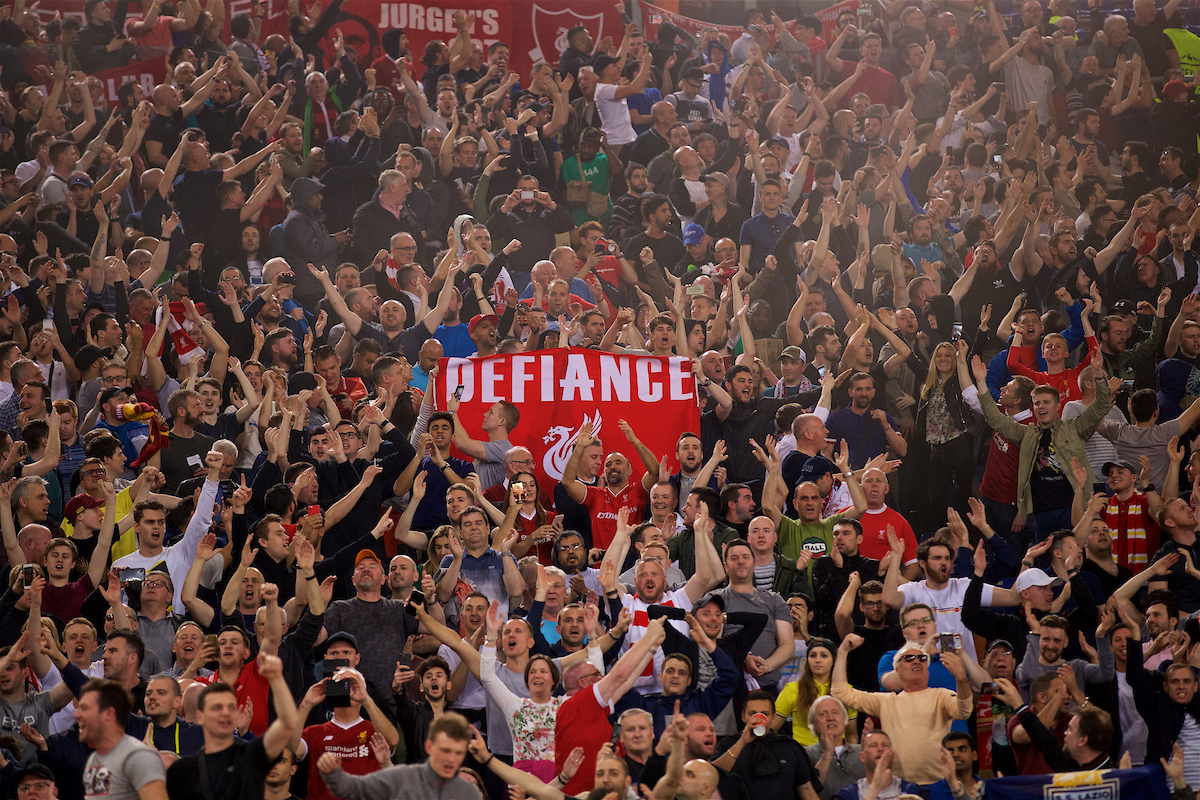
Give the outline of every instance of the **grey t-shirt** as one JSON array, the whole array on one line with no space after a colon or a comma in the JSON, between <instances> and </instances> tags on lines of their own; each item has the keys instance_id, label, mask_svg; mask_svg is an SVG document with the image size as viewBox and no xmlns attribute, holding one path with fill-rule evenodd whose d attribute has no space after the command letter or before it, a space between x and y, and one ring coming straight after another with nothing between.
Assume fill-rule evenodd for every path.
<instances>
[{"instance_id":1,"label":"grey t-shirt","mask_svg":"<svg viewBox=\"0 0 1200 800\"><path fill-rule=\"evenodd\" d=\"M27 766L37 761L37 748L20 734L19 730L22 724L27 722L45 735L50 730L49 723L50 717L54 710L50 697L50 690L36 693L27 693L22 701L0 701L0 731L13 735L20 746L19 756L23 766Z\"/></svg>"},{"instance_id":2,"label":"grey t-shirt","mask_svg":"<svg viewBox=\"0 0 1200 800\"><path fill-rule=\"evenodd\" d=\"M165 781L165 770L158 752L132 737L125 734L112 750L103 755L94 751L88 758L83 778L85 797L89 800L100 797L104 800L138 800L140 789L155 781Z\"/></svg>"},{"instance_id":3,"label":"grey t-shirt","mask_svg":"<svg viewBox=\"0 0 1200 800\"><path fill-rule=\"evenodd\" d=\"M508 439L496 441L487 441L483 443L486 458L474 460L475 470L479 477L481 488L485 490L491 487L502 483L505 479L504 464L504 456L513 445Z\"/></svg>"},{"instance_id":4,"label":"grey t-shirt","mask_svg":"<svg viewBox=\"0 0 1200 800\"><path fill-rule=\"evenodd\" d=\"M508 717L489 694L486 700L486 708L488 731L488 747L494 753L511 757L513 753L513 746ZM523 673L515 673L500 663L496 663L495 674L506 687L515 695L522 698L530 698L530 691L525 683Z\"/></svg>"},{"instance_id":5,"label":"grey t-shirt","mask_svg":"<svg viewBox=\"0 0 1200 800\"><path fill-rule=\"evenodd\" d=\"M747 612L767 615L771 620L764 628L751 648L751 653L765 659L769 657L778 647L776 627L773 623L779 621L791 626L791 616L789 608L781 596L776 592L756 589L751 593L743 593L728 586L713 593L723 596L727 612ZM774 686L779 681L782 666L757 678L761 687Z\"/></svg>"},{"instance_id":6,"label":"grey t-shirt","mask_svg":"<svg viewBox=\"0 0 1200 800\"><path fill-rule=\"evenodd\" d=\"M403 602L384 598L375 602L354 599L332 602L327 609L324 618L324 628L330 635L343 631L354 635L360 644L360 663L358 668L376 691L386 691L390 689L397 661L409 636L418 634L418 624L415 617L407 613Z\"/></svg>"}]
</instances>

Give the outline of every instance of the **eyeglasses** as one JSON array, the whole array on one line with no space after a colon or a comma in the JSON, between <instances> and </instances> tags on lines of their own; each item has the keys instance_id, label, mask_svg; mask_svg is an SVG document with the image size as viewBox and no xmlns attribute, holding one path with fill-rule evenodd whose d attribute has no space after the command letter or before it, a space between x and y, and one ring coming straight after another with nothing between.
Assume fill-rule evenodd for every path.
<instances>
[{"instance_id":1,"label":"eyeglasses","mask_svg":"<svg viewBox=\"0 0 1200 800\"><path fill-rule=\"evenodd\" d=\"M345 431L338 434L341 439L354 438L361 438L357 431Z\"/></svg>"},{"instance_id":2,"label":"eyeglasses","mask_svg":"<svg viewBox=\"0 0 1200 800\"><path fill-rule=\"evenodd\" d=\"M573 544L559 544L559 550L565 550L570 551L581 550L584 546L578 542Z\"/></svg>"},{"instance_id":3,"label":"eyeglasses","mask_svg":"<svg viewBox=\"0 0 1200 800\"><path fill-rule=\"evenodd\" d=\"M510 461L511 464L528 465L533 465L535 460L531 459L526 459L520 460L514 459Z\"/></svg>"},{"instance_id":4,"label":"eyeglasses","mask_svg":"<svg viewBox=\"0 0 1200 800\"><path fill-rule=\"evenodd\" d=\"M143 583L143 588L158 589L163 589L167 588L166 582L161 580L151 580Z\"/></svg>"},{"instance_id":5,"label":"eyeglasses","mask_svg":"<svg viewBox=\"0 0 1200 800\"><path fill-rule=\"evenodd\" d=\"M922 618L908 621L902 625L902 629L908 629L933 623L934 619L928 616Z\"/></svg>"},{"instance_id":6,"label":"eyeglasses","mask_svg":"<svg viewBox=\"0 0 1200 800\"><path fill-rule=\"evenodd\" d=\"M90 469L81 471L81 477L99 477L105 475L105 470L102 468L94 468Z\"/></svg>"},{"instance_id":7,"label":"eyeglasses","mask_svg":"<svg viewBox=\"0 0 1200 800\"><path fill-rule=\"evenodd\" d=\"M905 663L912 663L916 662L921 663L925 663L929 661L929 656L923 653L918 654L910 653L901 657L901 661Z\"/></svg>"},{"instance_id":8,"label":"eyeglasses","mask_svg":"<svg viewBox=\"0 0 1200 800\"><path fill-rule=\"evenodd\" d=\"M126 377L123 375L117 375L113 376L103 376L101 379L103 384L115 384L119 381Z\"/></svg>"},{"instance_id":9,"label":"eyeglasses","mask_svg":"<svg viewBox=\"0 0 1200 800\"><path fill-rule=\"evenodd\" d=\"M53 784L48 781L36 781L21 784L17 790L18 794L27 794L33 792L39 792L47 789Z\"/></svg>"},{"instance_id":10,"label":"eyeglasses","mask_svg":"<svg viewBox=\"0 0 1200 800\"><path fill-rule=\"evenodd\" d=\"M884 607L885 603L882 601L864 601L866 600L860 602L864 608L877 608Z\"/></svg>"}]
</instances>

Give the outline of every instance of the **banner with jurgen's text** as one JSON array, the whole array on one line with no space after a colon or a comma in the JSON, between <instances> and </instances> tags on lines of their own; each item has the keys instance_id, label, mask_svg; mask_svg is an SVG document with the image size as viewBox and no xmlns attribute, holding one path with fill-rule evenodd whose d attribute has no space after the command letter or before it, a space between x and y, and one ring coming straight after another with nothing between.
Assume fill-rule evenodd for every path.
<instances>
[{"instance_id":1,"label":"banner with jurgen's text","mask_svg":"<svg viewBox=\"0 0 1200 800\"><path fill-rule=\"evenodd\" d=\"M396 27L405 30L417 78L424 71L419 62L429 41L438 40L449 44L457 35L453 17L458 10L475 18L468 32L474 45L484 49L497 41L510 45L509 66L527 83L533 65L542 61L555 65L566 46L566 33L578 24L586 27L596 43L607 37L619 45L624 30L612 0L463 0L442 4L380 0L344 0L335 12L330 34L321 41L326 67L334 61L333 31L339 30L357 54L360 71L385 54L380 43L384 32ZM288 37L288 0L263 0L261 43L272 33ZM85 25L82 0L44 0L35 7L43 26L56 16L75 18ZM256 0L224 0L226 16L222 41L230 42L229 24L234 15L255 13ZM130 5L127 21L142 18L136 3ZM305 12L317 4L310 0L298 0Z\"/></svg>"},{"instance_id":2,"label":"banner with jurgen's text","mask_svg":"<svg viewBox=\"0 0 1200 800\"><path fill-rule=\"evenodd\" d=\"M700 432L695 379L687 358L606 353L592 350L558 348L479 358L442 358L436 385L437 408L444 409L459 385L463 388L458 416L473 438L480 438L483 414L498 401L510 401L520 410L520 422L510 435L511 443L529 448L534 457L536 473L544 491L550 491L563 473L582 425L590 422L608 454L619 450L632 463L632 480L637 480L645 471L642 461L619 427L619 420L627 421L638 438L656 455L674 460L676 439L682 431Z\"/></svg>"}]
</instances>

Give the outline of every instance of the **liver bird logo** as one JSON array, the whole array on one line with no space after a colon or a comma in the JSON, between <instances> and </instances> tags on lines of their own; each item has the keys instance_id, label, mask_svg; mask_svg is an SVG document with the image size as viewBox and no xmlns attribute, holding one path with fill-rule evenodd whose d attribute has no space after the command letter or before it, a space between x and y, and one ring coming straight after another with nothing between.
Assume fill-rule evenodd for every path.
<instances>
[{"instance_id":1,"label":"liver bird logo","mask_svg":"<svg viewBox=\"0 0 1200 800\"><path fill-rule=\"evenodd\" d=\"M574 429L568 426L558 425L551 427L543 437L543 443L549 446L543 457L543 471L549 476L556 480L560 480L566 465L569 459L581 429L591 421L593 426L593 436L599 437L602 424L602 417L597 409L592 418L585 414L582 423Z\"/></svg>"}]
</instances>

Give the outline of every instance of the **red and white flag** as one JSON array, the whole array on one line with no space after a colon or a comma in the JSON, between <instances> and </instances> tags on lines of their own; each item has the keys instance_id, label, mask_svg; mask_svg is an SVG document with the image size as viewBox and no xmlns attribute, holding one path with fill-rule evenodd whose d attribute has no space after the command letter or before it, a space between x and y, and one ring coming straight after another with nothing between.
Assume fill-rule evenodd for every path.
<instances>
[{"instance_id":1,"label":"red and white flag","mask_svg":"<svg viewBox=\"0 0 1200 800\"><path fill-rule=\"evenodd\" d=\"M164 307L170 310L166 320L168 334L171 338L181 364L186 365L195 357L202 356L203 352L197 343L193 340L189 334L195 324L187 319L185 303L173 301L159 308L156 323L163 324L163 311Z\"/></svg>"}]
</instances>

